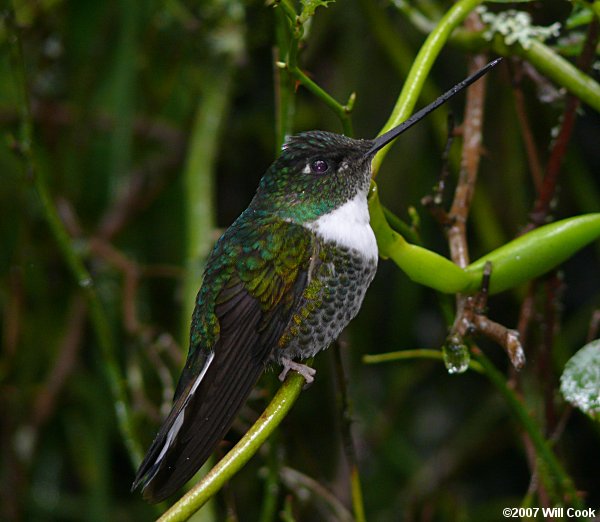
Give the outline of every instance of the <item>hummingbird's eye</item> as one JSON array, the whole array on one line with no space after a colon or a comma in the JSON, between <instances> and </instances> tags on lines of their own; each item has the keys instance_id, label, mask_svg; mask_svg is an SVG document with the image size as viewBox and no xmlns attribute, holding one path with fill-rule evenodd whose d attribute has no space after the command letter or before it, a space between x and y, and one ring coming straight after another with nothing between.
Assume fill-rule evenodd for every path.
<instances>
[{"instance_id":1,"label":"hummingbird's eye","mask_svg":"<svg viewBox=\"0 0 600 522\"><path fill-rule=\"evenodd\" d=\"M329 165L326 161L321 159L318 159L311 162L310 167L311 171L314 173L320 174L324 173L329 169Z\"/></svg>"}]
</instances>

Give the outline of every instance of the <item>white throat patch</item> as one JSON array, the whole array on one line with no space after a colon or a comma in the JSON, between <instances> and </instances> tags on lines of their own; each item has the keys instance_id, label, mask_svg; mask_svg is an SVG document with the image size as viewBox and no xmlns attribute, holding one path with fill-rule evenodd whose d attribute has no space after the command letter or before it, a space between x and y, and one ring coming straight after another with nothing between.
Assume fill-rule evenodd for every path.
<instances>
[{"instance_id":1,"label":"white throat patch","mask_svg":"<svg viewBox=\"0 0 600 522\"><path fill-rule=\"evenodd\" d=\"M315 232L326 241L335 243L342 246L354 249L363 254L366 259L377 259L378 251L375 236L369 224L369 215L366 194L358 193L355 197L336 209L305 225L308 228Z\"/></svg>"}]
</instances>

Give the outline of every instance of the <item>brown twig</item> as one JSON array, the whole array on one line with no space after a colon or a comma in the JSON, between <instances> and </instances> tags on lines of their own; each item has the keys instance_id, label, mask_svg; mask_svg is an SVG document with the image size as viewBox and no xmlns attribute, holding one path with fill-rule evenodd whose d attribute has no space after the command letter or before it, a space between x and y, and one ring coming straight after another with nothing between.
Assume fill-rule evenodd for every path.
<instances>
[{"instance_id":1,"label":"brown twig","mask_svg":"<svg viewBox=\"0 0 600 522\"><path fill-rule=\"evenodd\" d=\"M428 209L432 216L445 228L450 226L451 222L448 214L443 206L445 189L450 173L450 163L449 159L451 148L454 142L455 134L456 133L453 114L449 112L447 123L447 138L445 147L442 156L442 169L440 175L431 195L424 196L421 200L421 204Z\"/></svg>"},{"instance_id":2,"label":"brown twig","mask_svg":"<svg viewBox=\"0 0 600 522\"><path fill-rule=\"evenodd\" d=\"M87 308L84 297L77 292L73 297L69 310L65 336L59 348L58 355L44 383L37 394L33 403L31 421L32 427L35 434L54 413L58 397L74 368L77 358L77 354L82 342L87 314Z\"/></svg>"},{"instance_id":3,"label":"brown twig","mask_svg":"<svg viewBox=\"0 0 600 522\"><path fill-rule=\"evenodd\" d=\"M448 223L447 232L451 258L459 266L463 268L470 264L466 232L466 225L474 192L481 155L485 94L485 79L470 86L467 91L464 121L462 128L463 145L459 177L451 207L446 217L438 211L437 216L442 215L442 224ZM493 321L488 318L486 309L489 281L492 268L488 263L485 269L480 293L475 295L456 294L456 315L445 344L445 353L466 350L465 337L480 334L501 345L507 353L514 367L518 369L524 365L525 359L518 332ZM471 58L469 67L471 74L485 65L487 58L483 53ZM469 18L469 24L473 30L481 28L479 17L475 14ZM461 369L467 365L457 364ZM434 195L431 201L437 201ZM441 208L438 200L436 205Z\"/></svg>"},{"instance_id":4,"label":"brown twig","mask_svg":"<svg viewBox=\"0 0 600 522\"><path fill-rule=\"evenodd\" d=\"M452 260L462 268L466 267L469 263L469 256L466 235L466 224L474 191L480 159L482 139L482 127L484 112L485 89L486 85L485 78L468 87L467 91L465 113L463 124L463 142L461 166L454 198L449 214L452 224L448 230L448 238L451 256ZM479 54L470 59L469 74L473 73L483 67L487 61L486 55Z\"/></svg>"},{"instance_id":5,"label":"brown twig","mask_svg":"<svg viewBox=\"0 0 600 522\"><path fill-rule=\"evenodd\" d=\"M541 189L543 181L543 169L542 164L535 141L527 113L524 95L522 89L523 65L522 62L518 62L511 75L513 79L513 93L517 118L520 126L530 172L536 189L539 193ZM509 67L512 61L508 61Z\"/></svg>"},{"instance_id":6,"label":"brown twig","mask_svg":"<svg viewBox=\"0 0 600 522\"><path fill-rule=\"evenodd\" d=\"M535 294L537 286L537 279L528 284L527 293L522 302L520 310L517 329L521 339L525 345L528 338L529 330L535 311Z\"/></svg>"},{"instance_id":7,"label":"brown twig","mask_svg":"<svg viewBox=\"0 0 600 522\"><path fill-rule=\"evenodd\" d=\"M592 341L597 338L600 330L600 310L595 310L590 321L588 330L587 339L586 337L588 343Z\"/></svg>"},{"instance_id":8,"label":"brown twig","mask_svg":"<svg viewBox=\"0 0 600 522\"><path fill-rule=\"evenodd\" d=\"M562 281L557 272L553 272L545 281L545 293L543 333L537 367L543 392L545 406L546 430L549 434L554 429L557 422L555 408L555 401L556 377L553 372L552 353L555 333L560 323L559 319L561 295L563 288Z\"/></svg>"},{"instance_id":9,"label":"brown twig","mask_svg":"<svg viewBox=\"0 0 600 522\"><path fill-rule=\"evenodd\" d=\"M561 167L572 134L577 110L580 104L579 99L571 95L567 96L561 119L561 127L551 151L543 180L539 181L537 153L533 145L527 145L528 136L532 139L525 118L525 112L519 97L521 90L516 90L515 100L528 154L528 159L538 194L530 216L530 223L524 230L530 230L545 223L551 210L551 204L555 194ZM544 286L546 297L543 313L545 319L541 322L544 328L539 354L537 368L543 392L546 429L548 433L554 431L553 440L557 441L570 413L567 409L557 422L554 406L554 379L552 372L551 356L557 322L558 299L557 295L560 287L555 276L547 280ZM531 281L528 292L521 305L519 316L519 331L523 339L527 338L533 319L536 315L535 296L538 285L536 281ZM529 436L523 435L525 447L527 451L529 465L532 473L530 491L536 491L540 503L545 506L550 505L548 493L539 478L537 453L533 449ZM598 20L594 19L590 25L584 49L578 60L579 69L587 70L591 65L598 40ZM515 385L519 386L518 379Z\"/></svg>"},{"instance_id":10,"label":"brown twig","mask_svg":"<svg viewBox=\"0 0 600 522\"><path fill-rule=\"evenodd\" d=\"M551 209L551 204L555 194L562 163L573 131L577 110L581 101L573 95L568 95L561 118L561 126L550 153L545 174L530 216L530 222L525 231L530 230L546 222ZM540 322L544 327L538 360L538 370L540 380L544 389L547 429L551 430L556 422L555 418L551 369L551 355L557 322L556 317L558 304L556 292L559 288L556 283L556 279L551 279L544 287L546 296L543 313L544 320ZM533 320L536 315L535 304L535 294L538 286L535 281L530 284L527 298L522 302L519 317L519 331L525 340ZM589 26L585 44L581 54L578 59L578 67L584 71L590 68L595 55L595 49L600 35L598 19L594 20Z\"/></svg>"},{"instance_id":11,"label":"brown twig","mask_svg":"<svg viewBox=\"0 0 600 522\"><path fill-rule=\"evenodd\" d=\"M506 352L513 367L519 371L525 364L525 357L518 331L508 328L492 320L487 317L487 303L489 283L493 268L489 262L485 266L480 293L473 295L457 295L457 311L455 321L448 335L446 345L457 345L464 344L464 338L477 334L483 335L501 346Z\"/></svg>"},{"instance_id":12,"label":"brown twig","mask_svg":"<svg viewBox=\"0 0 600 522\"><path fill-rule=\"evenodd\" d=\"M530 216L531 222L530 228L544 224L549 213L551 204L554 197L561 168L573 131L577 110L581 102L576 96L569 94L566 99L565 107L561 117L561 126L551 151L542 185ZM595 16L589 26L583 50L577 62L578 68L583 71L589 70L595 57L595 51L600 33L600 23Z\"/></svg>"}]
</instances>

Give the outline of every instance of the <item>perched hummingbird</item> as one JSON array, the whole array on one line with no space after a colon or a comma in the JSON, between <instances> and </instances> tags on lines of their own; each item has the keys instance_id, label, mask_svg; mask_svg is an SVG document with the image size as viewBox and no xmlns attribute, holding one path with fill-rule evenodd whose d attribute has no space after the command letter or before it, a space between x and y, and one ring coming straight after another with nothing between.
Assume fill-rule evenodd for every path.
<instances>
[{"instance_id":1,"label":"perched hummingbird","mask_svg":"<svg viewBox=\"0 0 600 522\"><path fill-rule=\"evenodd\" d=\"M156 503L173 494L200 468L229 429L236 415L267 365L272 362L282 366L281 380L290 369L301 373L307 382L312 382L315 370L298 362L328 347L358 312L366 292L376 272L378 253L375 236L370 226L367 198L371 177L371 162L376 152L423 117L496 65L496 60L462 82L399 126L373 140L353 139L329 132L315 131L301 133L288 139L279 157L266 172L249 206L217 242L207 261L203 282L196 299L191 326L189 353L175 393L173 406L138 470L132 489L142 486L144 498Z\"/></svg>"}]
</instances>

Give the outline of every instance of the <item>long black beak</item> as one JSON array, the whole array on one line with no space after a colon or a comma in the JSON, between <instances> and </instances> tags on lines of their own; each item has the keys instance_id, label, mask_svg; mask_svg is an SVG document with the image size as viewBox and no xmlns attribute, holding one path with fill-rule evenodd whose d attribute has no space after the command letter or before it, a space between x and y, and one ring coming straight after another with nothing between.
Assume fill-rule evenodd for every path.
<instances>
[{"instance_id":1,"label":"long black beak","mask_svg":"<svg viewBox=\"0 0 600 522\"><path fill-rule=\"evenodd\" d=\"M399 125L374 139L373 144L365 156L372 155L411 127L431 112L436 109L458 93L479 79L497 65L503 59L499 57L489 63L472 75L457 84L430 104L423 108Z\"/></svg>"}]
</instances>

